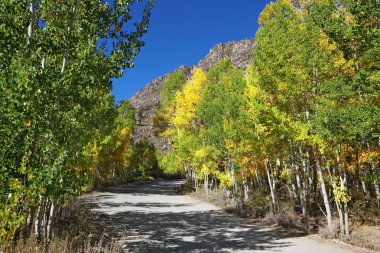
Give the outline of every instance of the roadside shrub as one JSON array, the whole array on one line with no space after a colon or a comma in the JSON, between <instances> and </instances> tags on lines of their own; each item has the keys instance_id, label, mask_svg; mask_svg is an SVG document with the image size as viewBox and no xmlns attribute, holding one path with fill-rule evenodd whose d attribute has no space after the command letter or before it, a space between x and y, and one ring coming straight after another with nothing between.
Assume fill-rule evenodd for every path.
<instances>
[{"instance_id":1,"label":"roadside shrub","mask_svg":"<svg viewBox=\"0 0 380 253\"><path fill-rule=\"evenodd\" d=\"M3 249L7 252L34 253L39 253L43 252L48 253L75 253L79 252L84 253L118 253L123 251L119 243L112 239L112 236L102 230L103 228L97 226L93 219L94 215L91 213L88 205L83 205L81 198L77 199L72 199L67 201L63 207L59 210L60 214L57 218L54 224L53 235L49 244L42 243L38 243L34 233L30 237L18 239L10 249ZM1 246L0 247L0 252L3 252Z\"/></svg>"},{"instance_id":2,"label":"roadside shrub","mask_svg":"<svg viewBox=\"0 0 380 253\"><path fill-rule=\"evenodd\" d=\"M327 224L319 228L319 233L322 238L329 239L337 238L339 235L340 230L339 227L339 221L335 220L333 222L333 228L331 232Z\"/></svg>"},{"instance_id":3,"label":"roadside shrub","mask_svg":"<svg viewBox=\"0 0 380 253\"><path fill-rule=\"evenodd\" d=\"M377 251L380 251L380 227L376 226L368 226L364 225L364 226L355 227L352 231L350 237L348 238L348 242L354 245L354 246L361 247Z\"/></svg>"},{"instance_id":4,"label":"roadside shrub","mask_svg":"<svg viewBox=\"0 0 380 253\"><path fill-rule=\"evenodd\" d=\"M190 180L186 180L185 183L181 184L178 188L177 190L177 194L183 195L194 192L195 190L195 189L191 181Z\"/></svg>"},{"instance_id":5,"label":"roadside shrub","mask_svg":"<svg viewBox=\"0 0 380 253\"><path fill-rule=\"evenodd\" d=\"M283 207L276 215L276 223L281 226L287 228L293 228L302 229L303 227L300 216L295 213L292 209L292 208L287 207Z\"/></svg>"},{"instance_id":6,"label":"roadside shrub","mask_svg":"<svg viewBox=\"0 0 380 253\"><path fill-rule=\"evenodd\" d=\"M268 202L267 194L264 192L260 190L258 191L252 191L252 199L250 204L249 202L249 206L251 206L251 210L252 214L253 217L263 219L268 213L270 209Z\"/></svg>"},{"instance_id":7,"label":"roadside shrub","mask_svg":"<svg viewBox=\"0 0 380 253\"><path fill-rule=\"evenodd\" d=\"M84 253L122 253L122 248L119 243L114 240L107 242L103 237L99 240L95 240L90 235L84 240L78 242L69 238L63 239L57 237L52 240L48 248L43 245L39 245L35 243L35 238L31 237L26 240L20 240L11 250L11 252L30 253L39 253L43 252L48 253L75 253L79 252Z\"/></svg>"},{"instance_id":8,"label":"roadside shrub","mask_svg":"<svg viewBox=\"0 0 380 253\"><path fill-rule=\"evenodd\" d=\"M283 204L279 211L274 214L271 212L267 212L264 219L265 224L271 225L276 224L281 226L285 228L295 228L301 230L303 229L302 218L301 216L294 212L294 211L291 206L284 204Z\"/></svg>"}]
</instances>

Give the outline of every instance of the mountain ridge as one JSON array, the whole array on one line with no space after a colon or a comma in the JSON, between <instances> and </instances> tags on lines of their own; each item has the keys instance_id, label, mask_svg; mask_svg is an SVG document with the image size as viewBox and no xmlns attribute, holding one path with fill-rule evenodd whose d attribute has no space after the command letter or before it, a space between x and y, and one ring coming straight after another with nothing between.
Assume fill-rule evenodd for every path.
<instances>
[{"instance_id":1,"label":"mountain ridge","mask_svg":"<svg viewBox=\"0 0 380 253\"><path fill-rule=\"evenodd\" d=\"M158 150L166 150L169 145L161 138L155 135L156 129L153 123L153 119L159 107L160 101L160 95L163 84L170 75L175 71L180 70L184 72L186 79L190 78L195 69L200 68L205 71L226 58L230 59L233 65L240 69L244 69L251 63L253 50L255 47L254 39L244 39L242 40L216 44L213 48L210 49L209 53L196 64L192 66L181 65L176 69L162 76L156 78L139 91L133 95L130 101L136 112L136 117L137 127L133 138L135 142L142 140L146 137Z\"/></svg>"}]
</instances>

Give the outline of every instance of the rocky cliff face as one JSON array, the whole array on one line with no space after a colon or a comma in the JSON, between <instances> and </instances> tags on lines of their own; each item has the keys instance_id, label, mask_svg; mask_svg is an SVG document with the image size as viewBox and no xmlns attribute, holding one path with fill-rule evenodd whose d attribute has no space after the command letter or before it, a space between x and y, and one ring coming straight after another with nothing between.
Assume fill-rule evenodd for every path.
<instances>
[{"instance_id":1,"label":"rocky cliff face","mask_svg":"<svg viewBox=\"0 0 380 253\"><path fill-rule=\"evenodd\" d=\"M131 105L135 108L136 112L137 129L133 138L135 142L142 140L146 137L157 148L164 151L167 147L167 143L162 138L158 138L155 134L156 130L153 123L153 119L158 109L160 102L160 97L162 85L166 80L171 73L162 76L157 78L150 83L141 90L134 95L131 99ZM193 68L181 65L177 70L182 70L186 76L190 76L190 74L192 69Z\"/></svg>"},{"instance_id":2,"label":"rocky cliff face","mask_svg":"<svg viewBox=\"0 0 380 253\"><path fill-rule=\"evenodd\" d=\"M166 150L169 146L163 139L159 138L154 134L156 130L153 123L154 116L158 109L160 102L160 96L162 85L171 73L169 73L154 80L134 95L131 99L131 105L135 108L136 112L137 127L134 139L136 141L142 140L145 136L154 144L157 149L162 150ZM251 63L252 57L252 52L255 46L253 39L249 40L244 40L218 44L210 50L209 54L197 64L191 67L181 66L176 70L182 70L188 79L191 75L196 68L200 68L205 71L225 58L230 58L233 64L240 69L244 69Z\"/></svg>"}]
</instances>

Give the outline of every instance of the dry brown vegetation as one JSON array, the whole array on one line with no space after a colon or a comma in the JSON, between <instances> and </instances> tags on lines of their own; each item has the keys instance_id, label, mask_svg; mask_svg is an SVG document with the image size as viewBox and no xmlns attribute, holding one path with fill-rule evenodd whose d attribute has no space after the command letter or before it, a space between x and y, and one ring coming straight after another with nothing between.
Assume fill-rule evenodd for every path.
<instances>
[{"instance_id":1,"label":"dry brown vegetation","mask_svg":"<svg viewBox=\"0 0 380 253\"><path fill-rule=\"evenodd\" d=\"M75 253L79 252L84 253L115 253L123 251L120 244L111 237L104 228L100 228L94 221L94 215L90 213L89 207L85 206L79 200L68 202L62 210L62 214L55 224L52 239L48 244L44 243L39 243L34 234L27 238L21 238L14 242L9 248L0 250L0 252L9 253L17 252L18 253L39 253L43 252L48 253Z\"/></svg>"},{"instance_id":2,"label":"dry brown vegetation","mask_svg":"<svg viewBox=\"0 0 380 253\"><path fill-rule=\"evenodd\" d=\"M302 216L294 210L290 204L284 201L278 204L281 208L275 213L271 212L268 197L265 193L255 192L253 200L249 201L249 205L241 205L236 201L228 196L227 191L222 190L212 191L207 194L201 190L196 191L188 181L179 189L179 194L189 194L194 197L207 201L221 207L228 212L243 217L256 219L266 225L272 225L276 224L285 228L292 229L303 230ZM380 211L375 206L371 207L368 203L359 203L352 212L353 212L351 232L349 237L340 237L339 219L333 219L333 228L332 232L324 222L323 214L317 212L314 216L309 218L309 233L320 235L323 239L339 239L354 246L364 248L371 250L380 251Z\"/></svg>"}]
</instances>

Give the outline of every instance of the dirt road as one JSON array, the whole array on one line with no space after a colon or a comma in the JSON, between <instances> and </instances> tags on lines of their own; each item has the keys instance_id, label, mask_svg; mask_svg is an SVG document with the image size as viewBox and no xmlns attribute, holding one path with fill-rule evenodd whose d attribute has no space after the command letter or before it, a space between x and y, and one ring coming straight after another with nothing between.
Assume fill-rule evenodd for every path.
<instances>
[{"instance_id":1,"label":"dirt road","mask_svg":"<svg viewBox=\"0 0 380 253\"><path fill-rule=\"evenodd\" d=\"M242 219L226 213L215 206L187 196L177 195L174 190L182 181L172 181L160 180L156 181L133 183L109 188L105 191L95 193L88 198L94 212L98 214L101 223L112 231L125 248L126 252L218 252L259 252L264 253L268 252L309 253L347 253L358 252L351 248L326 242L321 242L297 233L291 233L281 228L265 227L256 224L248 219Z\"/></svg>"}]
</instances>

